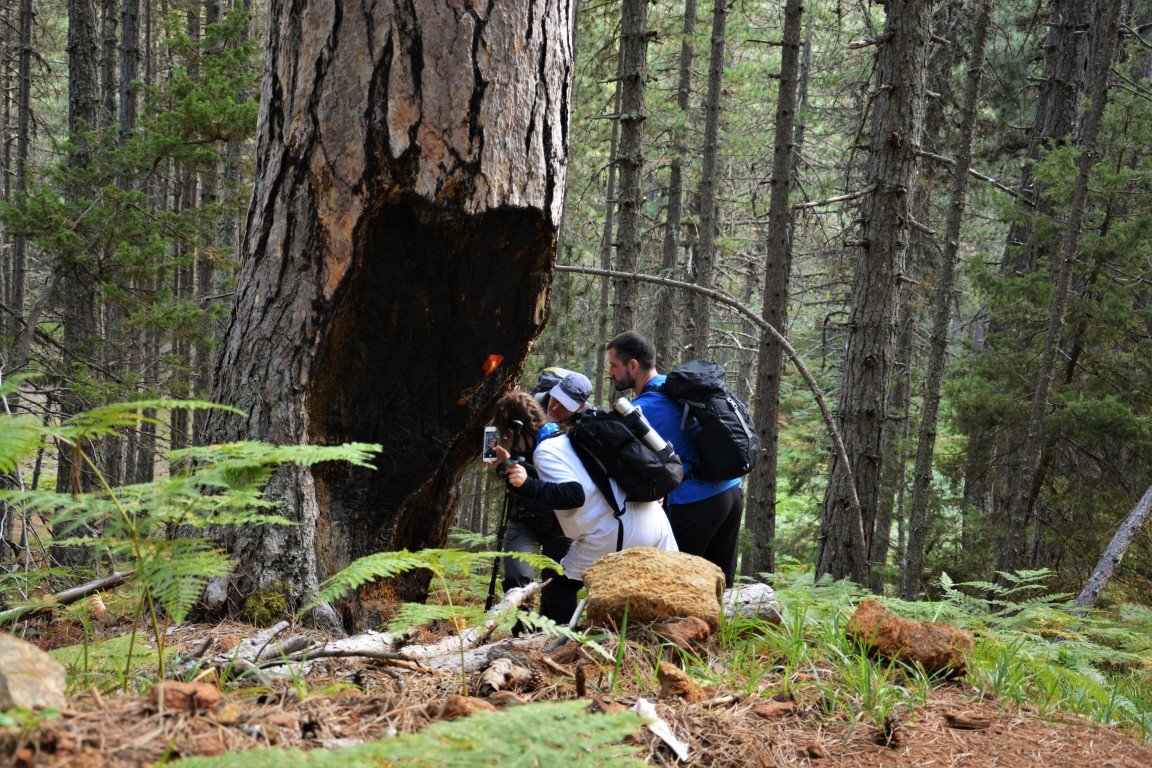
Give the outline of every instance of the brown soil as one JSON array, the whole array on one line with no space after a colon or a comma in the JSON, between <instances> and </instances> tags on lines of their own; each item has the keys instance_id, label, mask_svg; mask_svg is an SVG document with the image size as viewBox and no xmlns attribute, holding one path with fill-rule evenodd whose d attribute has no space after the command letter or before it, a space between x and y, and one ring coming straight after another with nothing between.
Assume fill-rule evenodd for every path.
<instances>
[{"instance_id":1,"label":"brown soil","mask_svg":"<svg viewBox=\"0 0 1152 768\"><path fill-rule=\"evenodd\" d=\"M815 697L800 696L791 706L766 706L773 682L769 677L761 696L717 697L694 705L678 699L658 701L657 711L692 749L688 766L758 767L804 765L832 768L898 768L917 766L1080 768L1092 766L1152 766L1152 748L1118 732L1067 716L1012 710L975 697L971 688L958 683L935 689L925 707L898 714L887 726L888 746L878 728L865 718L854 725L823 716ZM122 768L152 766L165 759L271 747L323 748L341 746L419 730L442 716L444 699L460 690L459 676L386 667L353 658L331 662L326 673L309 678L303 698L291 687L276 691L233 691L226 694L220 707L208 713L160 712L149 697L111 695L91 691L76 693L63 715L18 739L0 740L0 765L21 768ZM594 693L605 672L567 647L557 653L565 669L584 666L592 706L632 705L638 692L651 697L654 691L622 691L615 696ZM541 679L535 690L520 694L530 702L576 698L574 679L556 672ZM192 647L199 636L243 637L234 625L181 632L180 647ZM650 764L676 765L671 751L645 732ZM637 654L633 662L650 664L649 655ZM626 680L646 679L643 675L628 675Z\"/></svg>"}]
</instances>

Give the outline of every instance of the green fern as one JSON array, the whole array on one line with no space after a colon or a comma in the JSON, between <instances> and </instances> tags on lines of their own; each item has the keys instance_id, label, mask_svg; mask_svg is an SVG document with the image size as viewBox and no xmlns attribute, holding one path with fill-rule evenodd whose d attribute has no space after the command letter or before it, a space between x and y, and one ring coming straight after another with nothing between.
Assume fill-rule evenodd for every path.
<instances>
[{"instance_id":1,"label":"green fern","mask_svg":"<svg viewBox=\"0 0 1152 768\"><path fill-rule=\"evenodd\" d=\"M102 406L74 417L57 426L44 426L22 418L0 418L0 466L13 466L26 454L55 441L75 447L79 458L95 473L101 489L83 494L63 494L46 491L0 491L0 501L31 515L41 515L57 536L56 545L89 547L121 568L135 570L134 587L140 591L140 609L148 612L154 634L164 642L156 607L162 608L168 621L183 622L209 580L232 573L235 564L207 541L171 532L221 527L294 524L277 513L277 504L262 495L275 469L286 464L307 466L336 460L366 467L379 445L353 444L338 446L276 446L253 442L197 447L171 453L168 458L186 469L148 483L111 488L85 450L91 440L118 434L124 428L159 422L145 413L152 410L237 410L199 401L153 400Z\"/></svg>"},{"instance_id":2,"label":"green fern","mask_svg":"<svg viewBox=\"0 0 1152 768\"><path fill-rule=\"evenodd\" d=\"M540 766L565 766L569 768L638 768L644 765L639 748L621 743L640 729L640 719L632 713L587 714L585 702L573 702L529 704L500 712L481 712L456 722L439 722L416 734L336 750L266 750L227 754L216 757L190 757L179 761L187 768L248 768L254 764L270 768L381 768L401 765L416 768L473 768L479 766L499 766L503 768L536 768Z\"/></svg>"}]
</instances>

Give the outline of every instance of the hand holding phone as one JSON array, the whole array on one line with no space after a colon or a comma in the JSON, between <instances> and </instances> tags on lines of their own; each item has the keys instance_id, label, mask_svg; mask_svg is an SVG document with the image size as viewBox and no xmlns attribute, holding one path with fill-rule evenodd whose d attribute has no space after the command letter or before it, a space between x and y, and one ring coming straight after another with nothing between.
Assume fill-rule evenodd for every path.
<instances>
[{"instance_id":1,"label":"hand holding phone","mask_svg":"<svg viewBox=\"0 0 1152 768\"><path fill-rule=\"evenodd\" d=\"M485 463L494 464L498 458L496 451L497 444L498 444L496 427L492 426L488 426L484 428L483 441L482 459Z\"/></svg>"}]
</instances>

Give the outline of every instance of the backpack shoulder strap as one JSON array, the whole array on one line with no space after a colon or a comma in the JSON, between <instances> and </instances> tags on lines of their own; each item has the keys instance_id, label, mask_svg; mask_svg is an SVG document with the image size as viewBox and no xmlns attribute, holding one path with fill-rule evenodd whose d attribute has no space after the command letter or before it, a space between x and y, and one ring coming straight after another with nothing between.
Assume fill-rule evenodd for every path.
<instances>
[{"instance_id":1,"label":"backpack shoulder strap","mask_svg":"<svg viewBox=\"0 0 1152 768\"><path fill-rule=\"evenodd\" d=\"M612 489L610 479L606 469L595 456L591 455L586 449L573 440L571 444L574 451L603 497L613 511L618 523L618 529L616 551L621 551L623 547L623 524L622 517L625 511L627 501L622 505L618 504L615 494Z\"/></svg>"}]
</instances>

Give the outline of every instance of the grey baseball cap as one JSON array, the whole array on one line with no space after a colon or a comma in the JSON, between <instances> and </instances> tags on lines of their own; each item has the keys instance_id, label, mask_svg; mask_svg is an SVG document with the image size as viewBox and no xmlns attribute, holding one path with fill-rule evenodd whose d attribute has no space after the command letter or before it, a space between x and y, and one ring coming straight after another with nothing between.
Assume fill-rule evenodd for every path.
<instances>
[{"instance_id":1,"label":"grey baseball cap","mask_svg":"<svg viewBox=\"0 0 1152 768\"><path fill-rule=\"evenodd\" d=\"M567 410L574 413L580 410L588 401L592 394L592 385L587 377L579 373L569 373L549 391L549 396L557 401Z\"/></svg>"}]
</instances>

